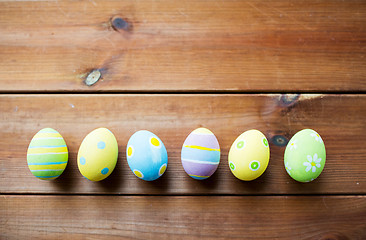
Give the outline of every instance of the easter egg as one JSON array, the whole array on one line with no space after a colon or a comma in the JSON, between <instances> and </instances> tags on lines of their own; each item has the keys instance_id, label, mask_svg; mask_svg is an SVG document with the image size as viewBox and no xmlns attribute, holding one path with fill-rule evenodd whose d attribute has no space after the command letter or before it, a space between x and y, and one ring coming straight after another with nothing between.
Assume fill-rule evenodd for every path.
<instances>
[{"instance_id":1,"label":"easter egg","mask_svg":"<svg viewBox=\"0 0 366 240\"><path fill-rule=\"evenodd\" d=\"M318 177L321 173L325 165L326 157L326 152L324 143L322 139L319 134L315 131L310 129L305 129L298 132L292 137L287 146L285 150L284 158L284 162L285 168L287 172L291 177L297 181L302 182L308 182L312 181Z\"/></svg>"},{"instance_id":2,"label":"easter egg","mask_svg":"<svg viewBox=\"0 0 366 240\"><path fill-rule=\"evenodd\" d=\"M160 138L151 132L146 130L141 130L134 133L130 138L127 145L126 150L127 161L130 168L133 173L139 178L148 181L152 181L157 179L164 174L166 170L168 162L168 157L166 149L163 143Z\"/></svg>"},{"instance_id":3,"label":"easter egg","mask_svg":"<svg viewBox=\"0 0 366 240\"><path fill-rule=\"evenodd\" d=\"M191 132L185 140L181 152L181 159L183 167L186 173L191 177L195 179L201 180L206 179L213 175L217 168L219 164L220 160L220 147L217 139L213 133L209 129L205 128L198 128Z\"/></svg>"},{"instance_id":4,"label":"easter egg","mask_svg":"<svg viewBox=\"0 0 366 240\"><path fill-rule=\"evenodd\" d=\"M118 156L118 146L117 141L114 135L111 131L106 128L98 128L89 133L84 139L81 144L79 149L77 158L78 166L80 173L86 178L92 181L100 181L108 177L113 171L116 165L117 160Z\"/></svg>"},{"instance_id":5,"label":"easter egg","mask_svg":"<svg viewBox=\"0 0 366 240\"><path fill-rule=\"evenodd\" d=\"M29 145L27 153L27 160L28 166L33 175L43 180L50 180L55 179L61 175L65 169L68 162L68 150L65 142L62 136L55 130L51 128L44 128L37 133L32 139Z\"/></svg>"},{"instance_id":6,"label":"easter egg","mask_svg":"<svg viewBox=\"0 0 366 240\"><path fill-rule=\"evenodd\" d=\"M241 180L248 181L254 180L263 174L266 169L268 165L270 156L270 152L269 145L267 139L263 133L257 130L253 129L254 130L249 130L241 134L233 143L229 151L228 160L229 167L234 176Z\"/></svg>"}]
</instances>

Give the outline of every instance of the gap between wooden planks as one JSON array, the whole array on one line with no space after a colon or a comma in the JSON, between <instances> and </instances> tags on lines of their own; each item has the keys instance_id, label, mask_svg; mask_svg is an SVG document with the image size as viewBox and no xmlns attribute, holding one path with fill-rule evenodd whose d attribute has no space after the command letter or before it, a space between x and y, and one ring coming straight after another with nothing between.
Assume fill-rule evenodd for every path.
<instances>
[{"instance_id":1,"label":"gap between wooden planks","mask_svg":"<svg viewBox=\"0 0 366 240\"><path fill-rule=\"evenodd\" d=\"M35 91L83 91L87 92L104 91L245 91L267 92L296 91L357 91L366 92L366 51L365 44L366 2L362 0L350 1L313 0L292 2L287 0L271 1L176 1L172 0L154 1L114 1L0 1L0 92ZM85 77L94 69L100 70L103 77L94 85L89 87L84 84ZM115 19L125 20L129 27L121 29L112 24Z\"/></svg>"},{"instance_id":2,"label":"gap between wooden planks","mask_svg":"<svg viewBox=\"0 0 366 240\"><path fill-rule=\"evenodd\" d=\"M273 196L241 197L228 196L224 197L183 197L166 196L162 197L151 197L91 196L0 196L0 235L1 239L16 238L59 239L63 238L82 239L90 238L107 239L224 239L232 238L243 239L264 239L268 238L293 239L366 239L366 196L289 196L277 197Z\"/></svg>"},{"instance_id":3,"label":"gap between wooden planks","mask_svg":"<svg viewBox=\"0 0 366 240\"><path fill-rule=\"evenodd\" d=\"M366 194L366 155L364 147L366 127L365 116L366 95L320 95L306 94L302 95L220 94L164 94L148 95L92 94L70 95L66 94L12 95L0 95L0 184L0 193L33 194L125 194L183 195L226 194L230 195L311 194ZM324 140L327 151L327 160L324 172L312 183L302 184L295 181L288 176L283 165L283 157L286 141L298 131L304 128L312 128L319 132ZM62 176L55 181L43 181L36 178L29 171L26 161L26 153L29 142L35 133L45 127L53 127L63 135L69 148L70 156L68 166ZM77 169L76 156L81 142L88 133L97 127L108 127L115 135L119 145L119 156L116 169L106 180L96 183L85 180ZM236 179L231 173L227 165L227 153L233 141L244 131L253 128L261 130L269 139L271 152L269 167L262 177L252 182L243 182ZM136 130L147 129L158 135L166 146L169 157L167 172L156 182L145 182L135 177L127 165L125 154L125 150L128 139ZM180 150L187 135L196 128L202 126L211 129L218 138L221 148L221 162L216 173L206 181L197 181L190 178L183 170L180 160Z\"/></svg>"}]
</instances>

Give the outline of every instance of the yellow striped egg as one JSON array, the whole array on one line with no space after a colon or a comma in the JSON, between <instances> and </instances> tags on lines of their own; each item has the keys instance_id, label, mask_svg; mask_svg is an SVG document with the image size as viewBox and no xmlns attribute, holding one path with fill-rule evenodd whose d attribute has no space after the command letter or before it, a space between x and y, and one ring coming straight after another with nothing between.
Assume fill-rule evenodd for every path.
<instances>
[{"instance_id":1,"label":"yellow striped egg","mask_svg":"<svg viewBox=\"0 0 366 240\"><path fill-rule=\"evenodd\" d=\"M61 175L65 169L68 161L68 150L65 142L62 136L55 130L51 128L44 128L37 133L32 139L28 148L27 155L27 160L28 166L33 175L43 180L50 180L55 179Z\"/></svg>"},{"instance_id":2,"label":"yellow striped egg","mask_svg":"<svg viewBox=\"0 0 366 240\"><path fill-rule=\"evenodd\" d=\"M86 178L92 181L100 181L106 178L111 174L114 169L116 165L118 154L118 146L117 141L114 135L111 131L106 128L98 128L89 133L84 139L79 149L77 158L79 171Z\"/></svg>"}]
</instances>

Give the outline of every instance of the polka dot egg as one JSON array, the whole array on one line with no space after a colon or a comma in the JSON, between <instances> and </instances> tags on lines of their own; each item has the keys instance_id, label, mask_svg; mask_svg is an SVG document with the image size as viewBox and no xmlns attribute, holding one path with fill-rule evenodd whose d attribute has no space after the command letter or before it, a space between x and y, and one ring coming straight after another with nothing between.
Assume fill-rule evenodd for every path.
<instances>
[{"instance_id":1,"label":"polka dot egg","mask_svg":"<svg viewBox=\"0 0 366 240\"><path fill-rule=\"evenodd\" d=\"M78 159L78 167L81 174L86 178L92 181L100 181L108 177L112 172L115 168L118 156L118 146L117 141L113 133L109 130L105 128L98 128L87 135L84 139L80 146L77 159Z\"/></svg>"},{"instance_id":2,"label":"polka dot egg","mask_svg":"<svg viewBox=\"0 0 366 240\"><path fill-rule=\"evenodd\" d=\"M315 131L311 129L304 129L295 134L291 139L288 144L285 151L284 160L285 169L290 176L297 181L302 182L309 182L315 180L321 173L325 165L326 157L326 152L324 143L322 139L319 134Z\"/></svg>"},{"instance_id":3,"label":"polka dot egg","mask_svg":"<svg viewBox=\"0 0 366 240\"><path fill-rule=\"evenodd\" d=\"M207 178L214 174L219 164L220 160L220 147L216 137L209 129L205 128L198 128L191 132L188 136L183 144L181 155L181 159L183 167L187 174L191 177L198 180L202 180Z\"/></svg>"},{"instance_id":4,"label":"polka dot egg","mask_svg":"<svg viewBox=\"0 0 366 240\"><path fill-rule=\"evenodd\" d=\"M168 157L166 149L162 141L156 135L149 131L145 130L140 130L132 135L129 140L127 146L126 151L127 161L130 168L133 173L139 178L148 181L152 181L157 179L164 174L166 170L168 162Z\"/></svg>"},{"instance_id":5,"label":"polka dot egg","mask_svg":"<svg viewBox=\"0 0 366 240\"><path fill-rule=\"evenodd\" d=\"M27 155L27 160L28 166L33 175L40 179L45 180L50 180L55 179L61 175L65 169L68 162L68 150L65 142L62 136L55 130L51 128L44 128L37 133L32 139L28 148Z\"/></svg>"},{"instance_id":6,"label":"polka dot egg","mask_svg":"<svg viewBox=\"0 0 366 240\"><path fill-rule=\"evenodd\" d=\"M230 149L228 157L228 162L230 169L234 176L241 180L248 181L254 180L263 174L267 167L269 162L270 152L269 145L267 139L264 134L257 130L253 129L254 130L249 130L243 133L235 140Z\"/></svg>"}]
</instances>

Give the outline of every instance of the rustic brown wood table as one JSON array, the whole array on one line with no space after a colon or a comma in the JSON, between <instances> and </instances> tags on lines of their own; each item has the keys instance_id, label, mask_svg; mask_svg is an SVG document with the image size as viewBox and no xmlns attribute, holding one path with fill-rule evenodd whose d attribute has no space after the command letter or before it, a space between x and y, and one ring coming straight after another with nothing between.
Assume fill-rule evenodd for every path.
<instances>
[{"instance_id":1,"label":"rustic brown wood table","mask_svg":"<svg viewBox=\"0 0 366 240\"><path fill-rule=\"evenodd\" d=\"M201 0L181 1L166 0L116 1L50 1L42 0L14 1L0 0L0 239L250 239L366 239L366 0L335 1L325 0L293 1L283 0L273 1L205 1ZM305 184L296 182L287 175L282 161L286 143L293 134L304 128L314 128L323 137L327 151L327 160L324 171L316 181ZM119 144L119 154L116 168L109 178L100 182L91 182L83 178L77 169L76 157L79 146L85 135L97 127L106 127L113 131ZM33 135L43 127L54 127L64 136L69 148L69 163L63 175L54 181L43 181L34 177L28 169L26 159L27 147ZM271 152L270 163L265 173L255 181L243 182L236 179L229 170L227 156L231 144L240 133L253 128L261 130L269 139ZM169 157L167 172L157 181L145 182L135 177L126 163L125 150L128 139L136 130L149 129L164 141ZM206 181L193 180L182 170L180 151L186 136L194 129L201 126L207 127L215 133L221 146L221 162L216 173Z\"/></svg>"}]
</instances>

